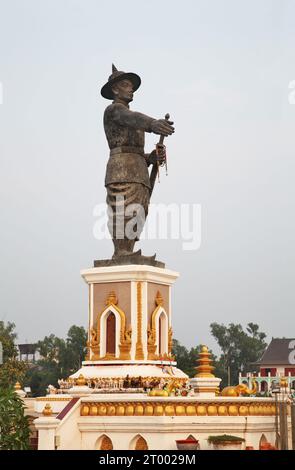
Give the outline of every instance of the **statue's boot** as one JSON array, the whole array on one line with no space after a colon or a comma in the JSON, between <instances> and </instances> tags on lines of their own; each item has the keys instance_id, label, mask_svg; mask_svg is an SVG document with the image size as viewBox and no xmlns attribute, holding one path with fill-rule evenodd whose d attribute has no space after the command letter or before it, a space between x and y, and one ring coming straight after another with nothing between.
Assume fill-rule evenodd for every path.
<instances>
[{"instance_id":1,"label":"statue's boot","mask_svg":"<svg viewBox=\"0 0 295 470\"><path fill-rule=\"evenodd\" d=\"M141 250L134 252L132 251L134 247L136 240L118 239L113 239L115 250L112 259L119 264L143 264L155 266L156 265L159 267L165 267L164 263L156 262L155 257L156 259L156 254L149 256L144 256L141 254Z\"/></svg>"},{"instance_id":2,"label":"statue's boot","mask_svg":"<svg viewBox=\"0 0 295 470\"><path fill-rule=\"evenodd\" d=\"M142 250L138 250L138 251L134 253L133 251L135 242L135 240L123 239L113 239L114 246L115 250L114 251L113 258L122 257L120 256L140 255Z\"/></svg>"}]
</instances>

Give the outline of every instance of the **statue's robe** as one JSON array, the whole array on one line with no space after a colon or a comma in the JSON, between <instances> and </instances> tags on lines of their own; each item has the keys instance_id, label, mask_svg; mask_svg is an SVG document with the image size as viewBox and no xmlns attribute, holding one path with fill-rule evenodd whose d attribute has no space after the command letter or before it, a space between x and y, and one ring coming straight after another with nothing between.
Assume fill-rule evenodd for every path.
<instances>
[{"instance_id":1,"label":"statue's robe","mask_svg":"<svg viewBox=\"0 0 295 470\"><path fill-rule=\"evenodd\" d=\"M130 204L140 204L145 212L144 220L139 220L136 228L137 234L137 240L142 229L147 215L150 198L151 187L148 169L147 156L144 152L144 148L145 132L151 132L151 124L154 119L141 113L131 111L128 106L120 103L113 103L106 108L104 115L104 127L110 150L110 156L107 165L105 180L105 184L107 191L107 201L108 207L112 209L113 219L109 218L109 222L108 226L115 245L115 255L118 254L119 246L118 242L116 246L116 237L122 238L122 230L120 231L118 226L119 222L118 212L126 209ZM132 252L135 241L131 241L124 236L125 241L121 245L122 250ZM124 206L116 204L118 195L124 197ZM126 223L132 218L132 214L124 217L124 235L125 231Z\"/></svg>"}]
</instances>

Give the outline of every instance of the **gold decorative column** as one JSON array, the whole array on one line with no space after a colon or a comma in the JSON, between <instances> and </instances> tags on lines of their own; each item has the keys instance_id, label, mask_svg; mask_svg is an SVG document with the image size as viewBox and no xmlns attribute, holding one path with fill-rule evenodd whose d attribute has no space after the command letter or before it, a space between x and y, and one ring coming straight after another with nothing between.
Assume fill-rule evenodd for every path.
<instances>
[{"instance_id":1,"label":"gold decorative column","mask_svg":"<svg viewBox=\"0 0 295 470\"><path fill-rule=\"evenodd\" d=\"M91 308L92 304L91 299L91 290L93 287L90 283L88 290L88 332L87 347L87 351L85 359L85 361L89 361L91 358L91 338L90 340L91 332L90 334L91 328Z\"/></svg>"},{"instance_id":2,"label":"gold decorative column","mask_svg":"<svg viewBox=\"0 0 295 470\"><path fill-rule=\"evenodd\" d=\"M219 392L219 387L221 379L215 377L213 373L212 373L215 368L211 365L212 361L210 353L207 346L203 345L199 354L198 365L196 368L197 373L194 378L190 379L190 383L193 387L196 396L200 396L206 398L211 398L215 397L217 392Z\"/></svg>"},{"instance_id":3,"label":"gold decorative column","mask_svg":"<svg viewBox=\"0 0 295 470\"><path fill-rule=\"evenodd\" d=\"M209 351L207 346L202 346L201 352L199 354L199 359L196 361L200 364L195 368L197 372L198 373L194 376L196 377L216 377L212 373L212 371L216 368L211 365L212 361L211 356L211 354Z\"/></svg>"},{"instance_id":4,"label":"gold decorative column","mask_svg":"<svg viewBox=\"0 0 295 470\"><path fill-rule=\"evenodd\" d=\"M138 360L143 360L144 358L143 346L142 341L142 282L137 282L137 335L136 350L135 359Z\"/></svg>"}]
</instances>

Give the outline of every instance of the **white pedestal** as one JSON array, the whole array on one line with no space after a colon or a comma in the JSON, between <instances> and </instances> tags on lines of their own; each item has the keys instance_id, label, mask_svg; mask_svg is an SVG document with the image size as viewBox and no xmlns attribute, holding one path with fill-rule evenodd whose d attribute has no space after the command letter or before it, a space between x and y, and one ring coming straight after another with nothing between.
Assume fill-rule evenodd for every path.
<instances>
[{"instance_id":1,"label":"white pedestal","mask_svg":"<svg viewBox=\"0 0 295 470\"><path fill-rule=\"evenodd\" d=\"M206 398L212 398L216 396L216 391L219 387L221 380L220 378L212 377L204 378L206 377L195 377L191 379L190 380L190 385L193 387L194 391L194 395L199 397Z\"/></svg>"},{"instance_id":2,"label":"white pedestal","mask_svg":"<svg viewBox=\"0 0 295 470\"><path fill-rule=\"evenodd\" d=\"M26 397L26 392L23 390L15 390L15 392L19 397L23 399L24 398Z\"/></svg>"},{"instance_id":3,"label":"white pedestal","mask_svg":"<svg viewBox=\"0 0 295 470\"><path fill-rule=\"evenodd\" d=\"M86 396L93 393L95 391L86 385L84 386L74 386L68 390L68 392L71 396L75 397L79 397ZM79 373L78 377L80 375Z\"/></svg>"},{"instance_id":4,"label":"white pedestal","mask_svg":"<svg viewBox=\"0 0 295 470\"><path fill-rule=\"evenodd\" d=\"M89 360L132 360L136 361L162 359L170 354L171 350L172 331L171 326L171 287L177 278L179 274L170 270L146 265L125 265L95 268L81 271L82 276L89 286ZM109 320L111 314L115 327L111 328ZM114 344L114 350L109 344ZM161 322L161 329L158 323Z\"/></svg>"},{"instance_id":5,"label":"white pedestal","mask_svg":"<svg viewBox=\"0 0 295 470\"><path fill-rule=\"evenodd\" d=\"M38 432L38 450L55 450L55 433L56 429L61 421L53 417L41 417L34 420L34 424Z\"/></svg>"}]
</instances>

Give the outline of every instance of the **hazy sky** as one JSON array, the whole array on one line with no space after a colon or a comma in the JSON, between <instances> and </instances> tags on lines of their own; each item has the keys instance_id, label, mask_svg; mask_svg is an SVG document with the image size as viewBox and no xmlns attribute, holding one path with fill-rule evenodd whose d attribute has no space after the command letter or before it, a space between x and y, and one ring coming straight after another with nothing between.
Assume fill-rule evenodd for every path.
<instances>
[{"instance_id":1,"label":"hazy sky","mask_svg":"<svg viewBox=\"0 0 295 470\"><path fill-rule=\"evenodd\" d=\"M287 0L238 0L130 1L72 0L0 0L0 80L3 90L3 103L0 107L1 215L0 248L1 270L0 295L0 319L16 322L20 342L37 340L51 333L63 336L72 324L87 325L87 288L80 276L80 269L92 266L93 260L112 256L112 241L96 241L93 235L94 207L105 200L104 176L108 150L102 125L102 114L108 102L100 97L100 89L110 75L112 61L121 69L138 73L142 79L142 86L135 95L131 108L159 118L169 111L175 122L176 134L168 139L169 176L162 176L160 184L156 183L152 202L202 204L202 244L198 251L183 251L181 240L145 241L140 244L145 255L154 254L169 268L179 272L180 276L173 290L173 324L175 337L188 346L205 343L217 350L208 328L211 322L257 322L269 336L295 337L295 305L294 140L295 106L288 103L289 83L295 79L295 3ZM147 150L152 150L158 136L147 136Z\"/></svg>"}]
</instances>

